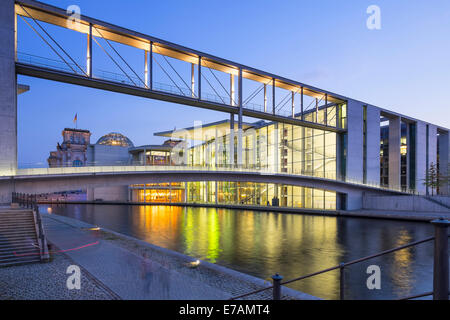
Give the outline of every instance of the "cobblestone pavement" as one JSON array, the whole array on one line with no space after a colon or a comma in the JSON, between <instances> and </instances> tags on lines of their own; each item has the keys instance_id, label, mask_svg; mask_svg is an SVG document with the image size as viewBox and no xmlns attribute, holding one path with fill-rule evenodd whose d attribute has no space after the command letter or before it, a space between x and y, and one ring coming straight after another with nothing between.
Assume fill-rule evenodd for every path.
<instances>
[{"instance_id":1,"label":"cobblestone pavement","mask_svg":"<svg viewBox=\"0 0 450 320\"><path fill-rule=\"evenodd\" d=\"M188 267L193 258L108 230L93 231L88 229L94 226L81 221L57 215L42 214L46 233L50 241L65 249L81 247L87 244L95 244L81 249L66 252L74 261L82 266L101 282L108 287L123 299L225 299L269 286L271 283L219 266L203 262L196 268ZM284 290L283 299L317 299L302 293ZM248 299L270 299L272 294L271 289L248 297Z\"/></svg>"},{"instance_id":2,"label":"cobblestone pavement","mask_svg":"<svg viewBox=\"0 0 450 320\"><path fill-rule=\"evenodd\" d=\"M113 299L116 297L110 293L94 279L87 274L82 272L80 290L75 289L69 290L65 284L69 275L66 274L67 267L74 263L63 254L55 254L50 262L46 263L37 263L6 267L0 268L0 300L100 300Z\"/></svg>"}]
</instances>

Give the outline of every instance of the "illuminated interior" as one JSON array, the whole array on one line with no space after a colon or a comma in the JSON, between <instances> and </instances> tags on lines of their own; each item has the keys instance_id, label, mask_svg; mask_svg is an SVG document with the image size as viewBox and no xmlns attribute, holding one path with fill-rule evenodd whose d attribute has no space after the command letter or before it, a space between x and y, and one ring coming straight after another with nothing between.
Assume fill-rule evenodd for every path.
<instances>
[{"instance_id":1,"label":"illuminated interior","mask_svg":"<svg viewBox=\"0 0 450 320\"><path fill-rule=\"evenodd\" d=\"M149 184L132 185L132 200L136 202L155 203L196 203L230 205L273 206L325 210L336 210L336 192L319 189L281 184L245 182L211 181L199 181L193 182Z\"/></svg>"}]
</instances>

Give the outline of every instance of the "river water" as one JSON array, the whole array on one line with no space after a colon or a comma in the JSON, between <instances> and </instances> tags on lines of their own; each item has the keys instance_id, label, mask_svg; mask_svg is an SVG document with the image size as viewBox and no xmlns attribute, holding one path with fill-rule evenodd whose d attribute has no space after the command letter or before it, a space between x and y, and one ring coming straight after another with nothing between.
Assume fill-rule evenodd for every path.
<instances>
[{"instance_id":1,"label":"river water","mask_svg":"<svg viewBox=\"0 0 450 320\"><path fill-rule=\"evenodd\" d=\"M62 205L42 206L41 210L74 218L128 235L162 247L183 253L193 257L221 265L267 280L273 273L279 273L286 280L318 271L345 262L428 237L433 235L433 227L427 223L356 218L306 215L210 208L162 206L97 205L72 204ZM395 299L432 290L433 244L429 242L415 247L399 251L346 268L345 294L347 299ZM291 284L290 287L325 299L339 299L339 271L337 270ZM381 271L381 289L368 290L367 281L369 275L366 269L371 265L378 265Z\"/></svg>"}]
</instances>

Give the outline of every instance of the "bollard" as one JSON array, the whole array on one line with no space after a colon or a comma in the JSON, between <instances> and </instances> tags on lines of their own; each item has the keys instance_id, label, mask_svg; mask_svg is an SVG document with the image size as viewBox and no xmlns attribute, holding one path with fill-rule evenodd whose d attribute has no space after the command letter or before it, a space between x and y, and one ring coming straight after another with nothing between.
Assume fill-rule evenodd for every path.
<instances>
[{"instance_id":1,"label":"bollard","mask_svg":"<svg viewBox=\"0 0 450 320\"><path fill-rule=\"evenodd\" d=\"M273 300L281 300L281 284L280 284L283 277L276 273L276 274L272 276L273 282Z\"/></svg>"},{"instance_id":2,"label":"bollard","mask_svg":"<svg viewBox=\"0 0 450 320\"><path fill-rule=\"evenodd\" d=\"M450 225L450 221L446 220L442 217L438 219L430 222L435 226L434 256L433 277L433 300L448 300L449 290L449 266L448 243L448 226Z\"/></svg>"},{"instance_id":3,"label":"bollard","mask_svg":"<svg viewBox=\"0 0 450 320\"><path fill-rule=\"evenodd\" d=\"M345 298L345 268L344 270L345 265L344 263L340 263L339 267L340 273L340 300L344 300Z\"/></svg>"}]
</instances>

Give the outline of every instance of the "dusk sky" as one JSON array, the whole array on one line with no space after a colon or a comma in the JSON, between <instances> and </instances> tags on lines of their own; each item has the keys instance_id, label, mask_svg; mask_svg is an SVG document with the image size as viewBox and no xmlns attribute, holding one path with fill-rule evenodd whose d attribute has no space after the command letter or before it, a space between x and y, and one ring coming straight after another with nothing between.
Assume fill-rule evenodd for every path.
<instances>
[{"instance_id":1,"label":"dusk sky","mask_svg":"<svg viewBox=\"0 0 450 320\"><path fill-rule=\"evenodd\" d=\"M71 5L79 5L82 14L269 72L445 127L450 127L449 104L446 98L450 83L450 2L446 0L420 1L411 0L295 1L181 1L45 0L44 2L64 9ZM98 138L109 132L120 132L129 137L136 145L159 143L164 139L153 136L153 132L191 126L194 120L210 121L228 118L228 115L190 107L43 80L20 76L18 82L31 86L29 91L18 98L18 126L19 166L45 165L49 152L55 149L57 142L62 142L61 131L66 127L74 127L73 118L78 113L78 128L91 130L92 134L91 142L95 143ZM19 52L58 59L23 21L19 21ZM64 31L49 27L56 39L81 63L86 51L86 37L73 31ZM372 4L381 8L381 30L370 30L366 27L367 9ZM143 53L136 49L131 51L118 45L132 65L143 69ZM118 73L113 64L95 64L102 53L94 43L94 67Z\"/></svg>"}]
</instances>

